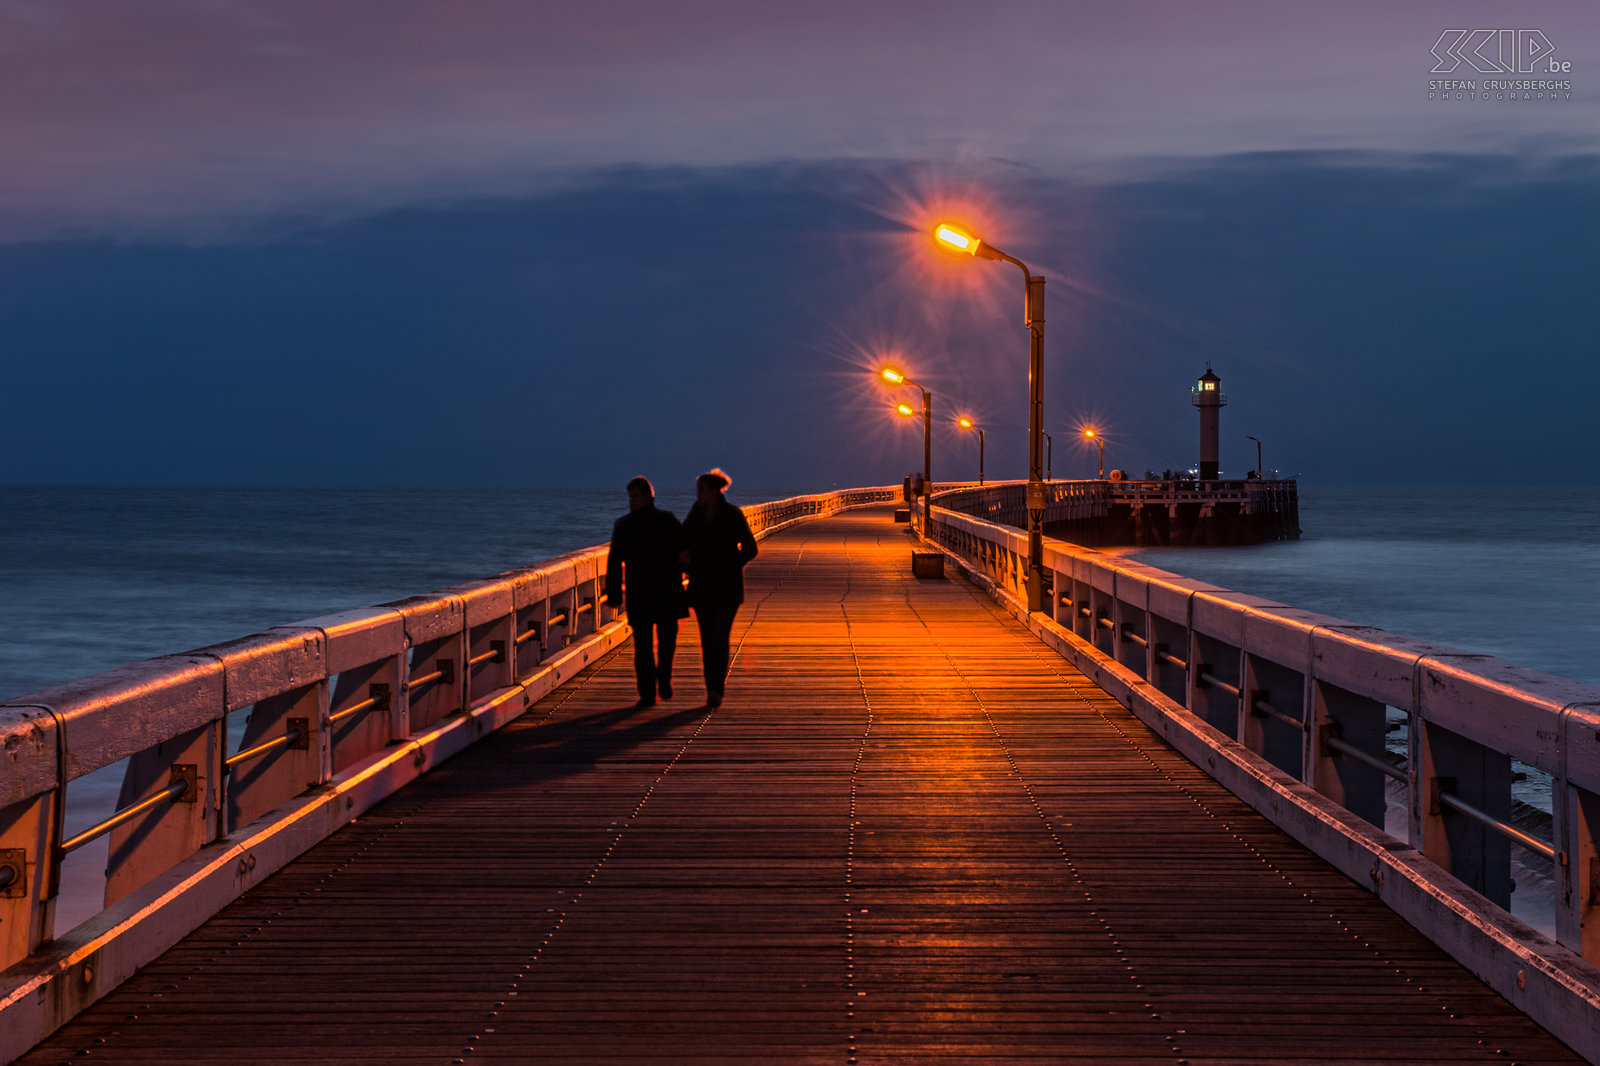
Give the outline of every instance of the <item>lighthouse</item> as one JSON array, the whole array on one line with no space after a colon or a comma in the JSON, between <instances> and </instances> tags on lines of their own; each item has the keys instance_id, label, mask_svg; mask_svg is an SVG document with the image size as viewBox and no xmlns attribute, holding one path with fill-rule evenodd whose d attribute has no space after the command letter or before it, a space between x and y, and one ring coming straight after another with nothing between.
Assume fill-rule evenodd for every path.
<instances>
[{"instance_id":1,"label":"lighthouse","mask_svg":"<svg viewBox=\"0 0 1600 1066\"><path fill-rule=\"evenodd\" d=\"M1220 408L1226 404L1226 396L1220 389L1220 378L1212 371L1208 361L1205 373L1199 378L1192 391L1192 405L1199 409L1200 421L1199 469L1198 478L1203 481L1210 481L1219 479L1219 442Z\"/></svg>"}]
</instances>

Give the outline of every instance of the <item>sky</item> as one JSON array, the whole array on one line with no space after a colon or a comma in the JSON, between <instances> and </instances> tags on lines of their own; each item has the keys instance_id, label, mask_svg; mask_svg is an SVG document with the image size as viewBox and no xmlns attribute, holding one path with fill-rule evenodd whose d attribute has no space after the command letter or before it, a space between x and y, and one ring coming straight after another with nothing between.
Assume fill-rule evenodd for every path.
<instances>
[{"instance_id":1,"label":"sky","mask_svg":"<svg viewBox=\"0 0 1600 1066\"><path fill-rule=\"evenodd\" d=\"M1099 460L1080 435L1091 424L1106 438L1106 465L1137 475L1196 463L1199 423L1188 390L1208 365L1221 377L1223 474L1264 466L1320 484L1600 484L1591 408L1600 388L1594 296L1600 257L1600 6L1585 2L1086 2L1031 0L764 3L479 0L139 0L0 0L0 483L616 485L637 473L676 483L718 464L749 485L813 488L892 483L921 466L921 426L892 412L916 394L875 378L891 362L932 393L934 480L976 477L979 449L956 415L984 426L987 477L1026 477L1028 388L1022 276L1011 264L947 255L932 245L931 224L954 218L1046 278L1044 410L1055 477L1093 476Z\"/></svg>"}]
</instances>

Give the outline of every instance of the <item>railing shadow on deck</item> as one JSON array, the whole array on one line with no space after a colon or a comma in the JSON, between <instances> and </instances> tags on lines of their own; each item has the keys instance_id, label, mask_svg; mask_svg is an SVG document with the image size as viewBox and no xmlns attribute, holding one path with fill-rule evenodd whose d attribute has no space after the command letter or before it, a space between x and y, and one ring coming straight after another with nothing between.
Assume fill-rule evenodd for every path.
<instances>
[{"instance_id":1,"label":"railing shadow on deck","mask_svg":"<svg viewBox=\"0 0 1600 1066\"><path fill-rule=\"evenodd\" d=\"M0 706L0 968L0 1063L20 1055L248 889L389 795L473 741L507 723L630 635L629 627L604 597L605 547L596 547L428 595L297 623L181 655L160 657L12 699ZM104 910L70 930L55 930L63 859L102 835L110 838ZM898 498L898 486L801 496L743 508L758 537L811 518ZM64 828L68 786L118 763L126 766L116 811L95 826L67 838Z\"/></svg>"}]
</instances>

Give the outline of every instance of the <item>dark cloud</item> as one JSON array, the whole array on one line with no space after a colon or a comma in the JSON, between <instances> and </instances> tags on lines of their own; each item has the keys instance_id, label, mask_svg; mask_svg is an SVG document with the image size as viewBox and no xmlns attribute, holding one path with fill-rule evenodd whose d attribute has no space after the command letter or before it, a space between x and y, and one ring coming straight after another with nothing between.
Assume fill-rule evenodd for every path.
<instances>
[{"instance_id":1,"label":"dark cloud","mask_svg":"<svg viewBox=\"0 0 1600 1066\"><path fill-rule=\"evenodd\" d=\"M920 431L892 420L870 370L893 349L935 393L936 413L970 409L986 428L990 477L1025 473L1026 346L1019 274L1002 263L915 264L926 251L889 190L927 188L928 169L910 164L834 163L707 170L619 169L545 196L418 208L200 247L153 243L47 242L0 247L0 335L8 376L4 480L36 482L608 484L642 470L668 482L720 462L749 485L895 482L920 460ZM1047 413L1058 477L1093 471L1072 435L1086 418L1103 426L1109 463L1139 471L1193 462L1197 424L1187 389L1209 360L1225 382L1223 467L1239 474L1255 461L1248 433L1264 439L1267 464L1330 482L1596 481L1586 405L1600 383L1585 306L1596 267L1600 196L1596 160L1262 153L1091 185L1016 171L996 177L1005 248L1048 276ZM976 445L940 424L933 459L939 478L976 473Z\"/></svg>"}]
</instances>

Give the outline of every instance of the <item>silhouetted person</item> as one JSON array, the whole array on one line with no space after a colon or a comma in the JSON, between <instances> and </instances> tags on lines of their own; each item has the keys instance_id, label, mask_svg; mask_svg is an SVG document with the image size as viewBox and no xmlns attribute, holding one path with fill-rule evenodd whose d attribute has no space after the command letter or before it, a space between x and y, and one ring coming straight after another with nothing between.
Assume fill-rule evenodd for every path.
<instances>
[{"instance_id":1,"label":"silhouetted person","mask_svg":"<svg viewBox=\"0 0 1600 1066\"><path fill-rule=\"evenodd\" d=\"M645 477L635 477L626 485L630 511L615 522L610 545L605 587L611 604L625 608L634 632L635 666L640 708L655 704L658 690L662 699L672 698L671 673L680 619L688 616L679 557L683 547L682 526L670 512L655 507L653 487Z\"/></svg>"},{"instance_id":2,"label":"silhouetted person","mask_svg":"<svg viewBox=\"0 0 1600 1066\"><path fill-rule=\"evenodd\" d=\"M730 632L739 606L743 601L742 568L758 554L757 543L741 510L727 501L723 494L731 480L718 468L696 478L697 499L684 520L683 529L685 549L682 558L689 575L688 596L699 626L708 707L720 706L729 665Z\"/></svg>"}]
</instances>

